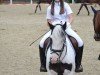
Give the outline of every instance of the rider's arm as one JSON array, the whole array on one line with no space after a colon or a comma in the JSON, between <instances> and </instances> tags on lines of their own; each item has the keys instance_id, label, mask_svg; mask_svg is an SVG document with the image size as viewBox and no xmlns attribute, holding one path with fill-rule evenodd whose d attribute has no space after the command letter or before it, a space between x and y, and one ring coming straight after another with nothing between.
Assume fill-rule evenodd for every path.
<instances>
[{"instance_id":1,"label":"rider's arm","mask_svg":"<svg viewBox=\"0 0 100 75\"><path fill-rule=\"evenodd\" d=\"M71 24L73 21L73 14L71 13L72 14L68 14L68 22Z\"/></svg>"},{"instance_id":2,"label":"rider's arm","mask_svg":"<svg viewBox=\"0 0 100 75\"><path fill-rule=\"evenodd\" d=\"M47 9L47 13L46 18L48 23L52 24L53 23L52 18L51 12L51 8L50 5Z\"/></svg>"},{"instance_id":3,"label":"rider's arm","mask_svg":"<svg viewBox=\"0 0 100 75\"><path fill-rule=\"evenodd\" d=\"M73 19L73 12L69 5L67 4L69 3L64 3L65 5L65 9L67 13L66 15L67 17L67 22L72 23Z\"/></svg>"}]
</instances>

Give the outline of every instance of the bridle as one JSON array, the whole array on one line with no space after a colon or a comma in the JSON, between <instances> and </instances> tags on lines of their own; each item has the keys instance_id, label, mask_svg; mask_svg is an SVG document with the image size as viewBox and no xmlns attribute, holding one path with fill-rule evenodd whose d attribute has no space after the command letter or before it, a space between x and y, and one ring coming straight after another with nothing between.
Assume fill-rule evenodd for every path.
<instances>
[{"instance_id":1,"label":"bridle","mask_svg":"<svg viewBox=\"0 0 100 75\"><path fill-rule=\"evenodd\" d=\"M60 50L52 49L52 46L50 46L51 54L55 53L56 54L58 55L57 63L61 62L63 60L67 53L67 47L65 43L64 43L61 49ZM66 47L66 51L64 56L61 61L60 59L62 54L64 50L64 47Z\"/></svg>"}]
</instances>

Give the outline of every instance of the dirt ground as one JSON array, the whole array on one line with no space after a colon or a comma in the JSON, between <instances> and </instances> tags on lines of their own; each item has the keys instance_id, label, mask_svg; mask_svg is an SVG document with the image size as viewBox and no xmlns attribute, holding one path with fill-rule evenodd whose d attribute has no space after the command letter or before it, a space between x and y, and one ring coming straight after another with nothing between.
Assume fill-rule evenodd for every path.
<instances>
[{"instance_id":1,"label":"dirt ground","mask_svg":"<svg viewBox=\"0 0 100 75\"><path fill-rule=\"evenodd\" d=\"M47 73L40 73L39 70L40 65L39 56L39 52L38 47L40 39L30 46L29 45L35 40L50 29L48 27L46 24L46 8L49 6L46 4L41 4L42 10L43 11L39 11L39 9L36 14L34 12L36 4L30 5L23 5L25 4L20 5L16 4L18 5L0 5L0 75L47 75ZM90 16L87 16L87 13L84 7L81 12L78 16L76 14L78 11L80 4L70 4L71 7L74 13L74 21L72 24L72 28L77 31L77 32L80 36L84 42L84 51L82 63L84 70L84 72L80 73L76 73L76 75L100 75L100 62L98 59L98 57L100 53L100 42L96 42L93 38L94 33L92 20L93 18L93 13L89 5L90 14L91 12ZM99 5L98 7L97 5L96 9L100 9Z\"/></svg>"}]
</instances>

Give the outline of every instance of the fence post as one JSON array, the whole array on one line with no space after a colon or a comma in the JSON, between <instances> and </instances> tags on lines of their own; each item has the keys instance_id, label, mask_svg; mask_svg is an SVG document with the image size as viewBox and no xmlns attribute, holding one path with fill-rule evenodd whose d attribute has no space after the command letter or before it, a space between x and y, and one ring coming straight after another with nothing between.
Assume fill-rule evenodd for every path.
<instances>
[{"instance_id":1,"label":"fence post","mask_svg":"<svg viewBox=\"0 0 100 75\"><path fill-rule=\"evenodd\" d=\"M34 1L30 0L30 4L33 4L33 2Z\"/></svg>"},{"instance_id":2,"label":"fence post","mask_svg":"<svg viewBox=\"0 0 100 75\"><path fill-rule=\"evenodd\" d=\"M12 4L12 0L10 0L10 4Z\"/></svg>"}]
</instances>

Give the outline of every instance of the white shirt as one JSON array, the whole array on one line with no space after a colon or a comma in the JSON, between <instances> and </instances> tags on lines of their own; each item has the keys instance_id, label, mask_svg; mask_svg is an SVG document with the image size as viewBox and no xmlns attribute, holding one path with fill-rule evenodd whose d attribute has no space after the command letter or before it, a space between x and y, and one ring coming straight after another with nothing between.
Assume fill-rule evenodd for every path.
<instances>
[{"instance_id":1,"label":"white shirt","mask_svg":"<svg viewBox=\"0 0 100 75\"><path fill-rule=\"evenodd\" d=\"M72 13L73 13L69 5L67 4L69 3L64 2L64 13L63 14L59 14L60 10L60 3L56 3L55 1L54 11L54 15L51 14L51 4L47 9L47 14L46 19L51 19L53 21L52 25L59 24L65 24L63 23L68 22L68 15Z\"/></svg>"}]
</instances>

